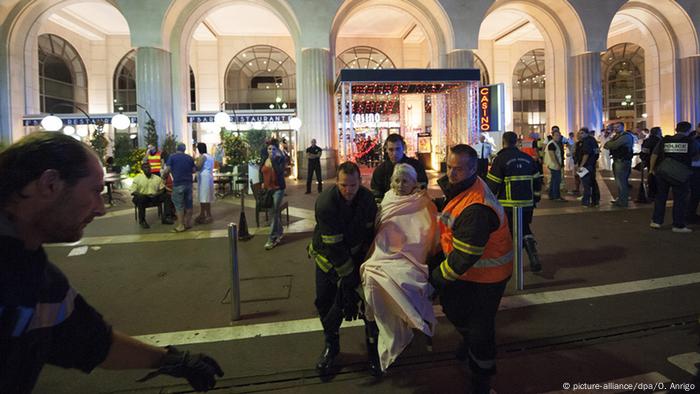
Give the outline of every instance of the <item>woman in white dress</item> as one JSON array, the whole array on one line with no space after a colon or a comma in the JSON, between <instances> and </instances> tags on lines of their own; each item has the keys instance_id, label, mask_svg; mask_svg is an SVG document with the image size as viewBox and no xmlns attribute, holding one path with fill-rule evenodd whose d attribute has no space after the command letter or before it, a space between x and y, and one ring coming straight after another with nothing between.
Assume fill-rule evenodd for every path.
<instances>
[{"instance_id":1,"label":"woman in white dress","mask_svg":"<svg viewBox=\"0 0 700 394\"><path fill-rule=\"evenodd\" d=\"M196 223L201 224L211 223L213 220L211 212L211 203L214 198L214 180L213 176L214 162L214 158L207 153L207 147L205 143L198 143L197 148L199 155L195 162L198 172L197 176L198 184L198 196L200 204L200 212L198 216L195 220Z\"/></svg>"},{"instance_id":2,"label":"woman in white dress","mask_svg":"<svg viewBox=\"0 0 700 394\"><path fill-rule=\"evenodd\" d=\"M360 268L363 289L366 302L365 308L366 320L375 322L379 329L377 350L382 371L385 371L412 340L414 329L432 337L436 322L430 297L433 290L428 281L427 259L439 248L439 232L437 222L437 209L425 191L418 188L416 170L408 164L397 164L392 175L392 189L386 193L382 201L380 212L377 217L377 232L367 260Z\"/></svg>"}]
</instances>

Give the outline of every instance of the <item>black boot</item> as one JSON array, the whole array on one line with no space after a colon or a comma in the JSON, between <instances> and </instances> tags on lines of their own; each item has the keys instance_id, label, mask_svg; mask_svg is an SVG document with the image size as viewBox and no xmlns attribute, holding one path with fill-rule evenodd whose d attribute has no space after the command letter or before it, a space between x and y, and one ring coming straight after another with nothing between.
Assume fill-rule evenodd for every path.
<instances>
[{"instance_id":1,"label":"black boot","mask_svg":"<svg viewBox=\"0 0 700 394\"><path fill-rule=\"evenodd\" d=\"M541 263L540 263L536 246L536 242L534 238L530 235L523 238L523 244L528 256L530 263L530 268L531 272L540 272L542 269Z\"/></svg>"},{"instance_id":2,"label":"black boot","mask_svg":"<svg viewBox=\"0 0 700 394\"><path fill-rule=\"evenodd\" d=\"M368 363L369 372L372 376L377 377L382 376L382 373L380 361L378 353L378 328L375 322L371 321L367 321L365 329L366 333L366 344L368 355Z\"/></svg>"},{"instance_id":3,"label":"black boot","mask_svg":"<svg viewBox=\"0 0 700 394\"><path fill-rule=\"evenodd\" d=\"M335 358L339 353L339 339L336 335L335 337L326 337L325 347L321 354L319 359L316 365L316 369L320 375L331 375L333 371L334 364Z\"/></svg>"},{"instance_id":4,"label":"black boot","mask_svg":"<svg viewBox=\"0 0 700 394\"><path fill-rule=\"evenodd\" d=\"M472 383L472 393L477 394L489 394L491 389L491 376L472 372L471 385Z\"/></svg>"}]
</instances>

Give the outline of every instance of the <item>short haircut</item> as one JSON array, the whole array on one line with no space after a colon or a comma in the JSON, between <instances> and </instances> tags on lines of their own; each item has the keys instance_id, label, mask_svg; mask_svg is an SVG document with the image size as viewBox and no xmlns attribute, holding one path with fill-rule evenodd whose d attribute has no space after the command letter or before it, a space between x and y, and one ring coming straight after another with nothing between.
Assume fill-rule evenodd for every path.
<instances>
[{"instance_id":1,"label":"short haircut","mask_svg":"<svg viewBox=\"0 0 700 394\"><path fill-rule=\"evenodd\" d=\"M580 131L582 132L587 134L591 131L586 127L581 127L579 131Z\"/></svg>"},{"instance_id":2,"label":"short haircut","mask_svg":"<svg viewBox=\"0 0 700 394\"><path fill-rule=\"evenodd\" d=\"M662 134L662 130L660 127L656 126L651 128L650 133L652 135L659 136Z\"/></svg>"},{"instance_id":3,"label":"short haircut","mask_svg":"<svg viewBox=\"0 0 700 394\"><path fill-rule=\"evenodd\" d=\"M680 121L676 126L676 132L682 133L686 133L691 130L692 124L686 121Z\"/></svg>"},{"instance_id":4,"label":"short haircut","mask_svg":"<svg viewBox=\"0 0 700 394\"><path fill-rule=\"evenodd\" d=\"M351 175L356 174L360 177L360 171L359 167L355 163L348 161L341 163L338 167L337 171L339 176L341 172L347 175Z\"/></svg>"},{"instance_id":5,"label":"short haircut","mask_svg":"<svg viewBox=\"0 0 700 394\"><path fill-rule=\"evenodd\" d=\"M268 145L271 145L277 147L275 148L279 148L279 141L277 139L273 138L268 142Z\"/></svg>"},{"instance_id":6,"label":"short haircut","mask_svg":"<svg viewBox=\"0 0 700 394\"><path fill-rule=\"evenodd\" d=\"M401 135L396 133L393 133L389 135L388 136L385 141L385 145L390 142L394 143L401 142L402 145L405 149L406 145L405 141Z\"/></svg>"},{"instance_id":7,"label":"short haircut","mask_svg":"<svg viewBox=\"0 0 700 394\"><path fill-rule=\"evenodd\" d=\"M200 154L204 154L207 153L207 147L205 143L201 142L200 142L198 143L197 144L197 149Z\"/></svg>"},{"instance_id":8,"label":"short haircut","mask_svg":"<svg viewBox=\"0 0 700 394\"><path fill-rule=\"evenodd\" d=\"M186 145L183 143L179 143L176 148L176 151L181 152L185 152L186 150Z\"/></svg>"},{"instance_id":9,"label":"short haircut","mask_svg":"<svg viewBox=\"0 0 700 394\"><path fill-rule=\"evenodd\" d=\"M502 139L504 143L504 145L511 147L516 145L517 143L518 137L516 133L511 131L510 131L503 133Z\"/></svg>"},{"instance_id":10,"label":"short haircut","mask_svg":"<svg viewBox=\"0 0 700 394\"><path fill-rule=\"evenodd\" d=\"M625 129L624 122L615 122L614 125L616 128L619 126L619 128L621 131L625 131Z\"/></svg>"},{"instance_id":11,"label":"short haircut","mask_svg":"<svg viewBox=\"0 0 700 394\"><path fill-rule=\"evenodd\" d=\"M468 156L466 157L470 159L476 160L478 155L477 154L476 150L471 147L471 146L464 144L458 144L451 147L449 151L453 154L462 155Z\"/></svg>"},{"instance_id":12,"label":"short haircut","mask_svg":"<svg viewBox=\"0 0 700 394\"><path fill-rule=\"evenodd\" d=\"M397 178L402 175L406 175L411 178L415 182L417 182L417 173L415 169L411 165L404 163L400 163L395 165L391 178L392 182Z\"/></svg>"},{"instance_id":13,"label":"short haircut","mask_svg":"<svg viewBox=\"0 0 700 394\"><path fill-rule=\"evenodd\" d=\"M79 180L88 176L90 172L87 166L89 157L92 153L87 146L73 138L62 133L50 132L38 132L29 135L4 150L0 154L0 207L5 207L12 197L16 194L24 198L21 192L28 184L37 179L47 170L52 169L57 171L61 179L71 186L75 185Z\"/></svg>"},{"instance_id":14,"label":"short haircut","mask_svg":"<svg viewBox=\"0 0 700 394\"><path fill-rule=\"evenodd\" d=\"M551 128L552 132L556 129L558 131L560 130L559 126L555 125L554 124Z\"/></svg>"}]
</instances>

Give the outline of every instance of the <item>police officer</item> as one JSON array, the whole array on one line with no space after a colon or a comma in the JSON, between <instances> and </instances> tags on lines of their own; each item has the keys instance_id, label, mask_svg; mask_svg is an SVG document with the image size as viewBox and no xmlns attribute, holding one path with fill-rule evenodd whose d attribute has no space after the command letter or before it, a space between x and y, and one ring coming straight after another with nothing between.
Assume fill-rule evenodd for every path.
<instances>
[{"instance_id":1,"label":"police officer","mask_svg":"<svg viewBox=\"0 0 700 394\"><path fill-rule=\"evenodd\" d=\"M93 218L106 214L100 193L104 185L102 167L95 153L85 145L61 133L38 132L29 135L0 153L0 310L0 393L28 393L32 391L43 367L47 363L88 373L98 366L107 369L155 369L140 381L162 374L186 379L196 391L211 390L215 384L215 376L222 376L223 372L216 361L206 355L177 350L173 347L160 348L143 343L113 328L70 283L60 269L49 261L43 245L53 243L76 242L82 237L84 229Z\"/></svg>"},{"instance_id":2,"label":"police officer","mask_svg":"<svg viewBox=\"0 0 700 394\"><path fill-rule=\"evenodd\" d=\"M430 282L437 289L445 315L465 339L456 356L461 359L468 358L472 376L472 393L486 393L490 392L490 380L495 371L495 316L507 282L512 272L512 239L505 212L484 181L476 175L477 167L477 152L467 145L461 144L451 147L447 161L447 175L438 181L445 194L447 202L440 217L440 242L443 255L432 258Z\"/></svg>"},{"instance_id":3,"label":"police officer","mask_svg":"<svg viewBox=\"0 0 700 394\"><path fill-rule=\"evenodd\" d=\"M502 137L503 148L498 153L487 176L487 184L505 210L511 232L513 231L512 222L513 208L522 207L523 216L523 236L524 246L530 262L530 268L532 272L540 272L542 268L536 248L536 242L530 228L533 216L533 210L541 195L541 176L534 162L530 156L520 151L517 147L517 135L513 132L505 132Z\"/></svg>"},{"instance_id":4,"label":"police officer","mask_svg":"<svg viewBox=\"0 0 700 394\"><path fill-rule=\"evenodd\" d=\"M585 172L585 174L581 179L584 191L582 198L582 205L588 207L598 207L600 200L600 193L596 178L596 164L599 157L599 146L594 136L596 131L590 130L586 127L582 127L579 131L581 135L581 141L579 159L576 164L579 174ZM582 167L585 171L581 171Z\"/></svg>"},{"instance_id":5,"label":"police officer","mask_svg":"<svg viewBox=\"0 0 700 394\"><path fill-rule=\"evenodd\" d=\"M383 162L374 170L371 181L371 189L373 194L378 202L382 200L385 193L391 188L391 179L394 165L398 163L405 163L410 165L416 170L418 184L424 189L427 185L428 180L424 166L416 159L405 156L406 146L405 142L400 134L390 134L387 138L384 145L385 152L388 159Z\"/></svg>"},{"instance_id":6,"label":"police officer","mask_svg":"<svg viewBox=\"0 0 700 394\"><path fill-rule=\"evenodd\" d=\"M652 219L650 227L654 229L660 229L664 221L666 205L669 189L673 190L673 224L672 231L679 233L688 233L693 231L686 227L685 218L686 212L685 201L689 188L689 178L681 183L665 178L662 173L656 173L659 164L666 160L674 160L690 170L692 161L698 153L697 147L694 141L689 135L692 125L688 122L683 121L678 123L675 130L676 134L672 136L664 136L653 151L650 161L650 172L656 174L657 192Z\"/></svg>"},{"instance_id":7,"label":"police officer","mask_svg":"<svg viewBox=\"0 0 700 394\"><path fill-rule=\"evenodd\" d=\"M634 138L630 132L624 130L624 123L619 122L614 125L614 135L609 141L604 144L604 147L609 150L613 161L613 171L616 184L618 188L618 198L612 202L613 207L628 208L629 186L629 178L631 171L631 162L633 155Z\"/></svg>"},{"instance_id":8,"label":"police officer","mask_svg":"<svg viewBox=\"0 0 700 394\"><path fill-rule=\"evenodd\" d=\"M334 361L339 352L339 329L343 319L352 320L358 317L360 299L358 289L360 283L359 268L363 262L374 236L374 224L377 207L371 192L361 185L360 171L357 165L351 162L344 162L338 167L337 184L323 191L316 200L315 207L316 225L308 253L316 262L316 295L315 304L322 323L325 339L325 347L316 366L319 373L327 376L332 372ZM376 325L366 322L367 345L370 358L370 372L374 375L381 374L377 349L378 331Z\"/></svg>"},{"instance_id":9,"label":"police officer","mask_svg":"<svg viewBox=\"0 0 700 394\"><path fill-rule=\"evenodd\" d=\"M654 150L656 145L662 139L662 132L660 127L652 127L648 136L642 143L639 156L641 161L641 175L642 180L636 202L645 203L653 201L656 193L656 184L653 174L648 173L651 155ZM646 188L644 186L644 178L645 170L647 171Z\"/></svg>"}]
</instances>

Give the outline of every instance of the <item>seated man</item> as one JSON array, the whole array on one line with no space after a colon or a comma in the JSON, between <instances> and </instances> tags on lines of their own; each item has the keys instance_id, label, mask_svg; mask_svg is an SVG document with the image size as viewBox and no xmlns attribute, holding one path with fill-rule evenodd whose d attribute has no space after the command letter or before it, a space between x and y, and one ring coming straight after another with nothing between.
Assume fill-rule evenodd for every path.
<instances>
[{"instance_id":1,"label":"seated man","mask_svg":"<svg viewBox=\"0 0 700 394\"><path fill-rule=\"evenodd\" d=\"M159 175L152 174L149 163L143 163L141 167L142 173L137 175L133 180L131 190L133 197L133 203L137 206L139 222L142 228L146 229L151 228L145 219L145 210L147 206L151 206L155 204L163 204L165 197L165 191L163 182ZM169 222L165 214L162 219L163 224L172 224L172 221Z\"/></svg>"},{"instance_id":2,"label":"seated man","mask_svg":"<svg viewBox=\"0 0 700 394\"><path fill-rule=\"evenodd\" d=\"M369 253L369 259L359 268L366 302L365 311L367 322L375 321L379 329L378 350L382 371L386 370L411 341L413 337L412 329L416 329L431 337L436 322L430 297L432 289L428 282L427 258L438 250L439 234L437 222L437 210L425 191L419 188L416 171L410 164L398 163L394 168L391 180L391 189L385 194L381 204L381 210L377 217L377 232Z\"/></svg>"}]
</instances>

